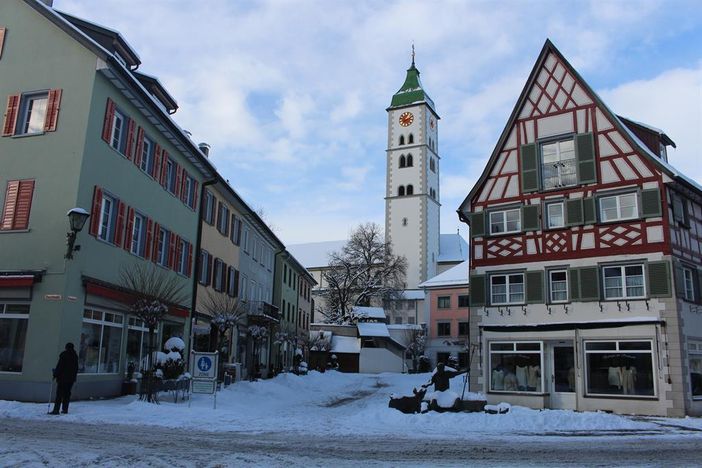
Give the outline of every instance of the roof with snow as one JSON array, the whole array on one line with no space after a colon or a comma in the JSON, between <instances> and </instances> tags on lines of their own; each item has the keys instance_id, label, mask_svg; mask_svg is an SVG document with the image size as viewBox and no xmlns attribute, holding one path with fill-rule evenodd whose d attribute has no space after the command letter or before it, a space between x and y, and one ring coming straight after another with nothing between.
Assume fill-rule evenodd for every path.
<instances>
[{"instance_id":1,"label":"roof with snow","mask_svg":"<svg viewBox=\"0 0 702 468\"><path fill-rule=\"evenodd\" d=\"M336 335L332 335L331 346L330 352L337 353L352 353L359 354L361 348L359 339L355 337L351 337Z\"/></svg>"},{"instance_id":2,"label":"roof with snow","mask_svg":"<svg viewBox=\"0 0 702 468\"><path fill-rule=\"evenodd\" d=\"M425 294L423 290L404 290L403 293L402 299L407 300L421 300L425 299Z\"/></svg>"},{"instance_id":3,"label":"roof with snow","mask_svg":"<svg viewBox=\"0 0 702 468\"><path fill-rule=\"evenodd\" d=\"M437 261L439 263L461 262L468 259L468 244L459 233L454 234L440 234L440 238L439 255Z\"/></svg>"},{"instance_id":4,"label":"roof with snow","mask_svg":"<svg viewBox=\"0 0 702 468\"><path fill-rule=\"evenodd\" d=\"M382 320L386 319L386 315L384 309L381 307L374 307L354 306L352 311L354 315L362 318L377 319Z\"/></svg>"},{"instance_id":5,"label":"roof with snow","mask_svg":"<svg viewBox=\"0 0 702 468\"><path fill-rule=\"evenodd\" d=\"M328 241L309 243L288 245L287 249L305 268L326 267L329 263L329 255L334 252L340 251L346 244L348 240L335 240L333 241Z\"/></svg>"},{"instance_id":6,"label":"roof with snow","mask_svg":"<svg viewBox=\"0 0 702 468\"><path fill-rule=\"evenodd\" d=\"M469 282L469 267L467 260L432 278L418 285L423 288L428 288L448 286L468 286Z\"/></svg>"},{"instance_id":7,"label":"roof with snow","mask_svg":"<svg viewBox=\"0 0 702 468\"><path fill-rule=\"evenodd\" d=\"M390 336L386 323L374 323L362 322L357 324L359 335L362 337L390 337Z\"/></svg>"}]
</instances>

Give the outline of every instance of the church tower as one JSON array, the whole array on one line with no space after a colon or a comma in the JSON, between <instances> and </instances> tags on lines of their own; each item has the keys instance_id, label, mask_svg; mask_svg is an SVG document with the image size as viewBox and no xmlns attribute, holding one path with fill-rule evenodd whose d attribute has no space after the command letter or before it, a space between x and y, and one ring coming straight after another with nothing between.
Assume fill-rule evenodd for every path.
<instances>
[{"instance_id":1,"label":"church tower","mask_svg":"<svg viewBox=\"0 0 702 468\"><path fill-rule=\"evenodd\" d=\"M438 117L433 102L421 85L419 70L415 67L413 50L411 65L407 72L404 84L393 96L388 112L388 137L387 150L385 227L386 239L391 242L395 254L404 255L408 262L406 289L415 289L422 282L436 275L436 266L439 253L440 200L439 193Z\"/></svg>"}]
</instances>

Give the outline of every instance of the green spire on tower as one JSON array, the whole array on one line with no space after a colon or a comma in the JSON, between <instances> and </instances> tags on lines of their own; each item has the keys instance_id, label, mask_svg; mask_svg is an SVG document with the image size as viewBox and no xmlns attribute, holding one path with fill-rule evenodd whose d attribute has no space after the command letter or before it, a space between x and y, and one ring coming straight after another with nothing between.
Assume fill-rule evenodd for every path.
<instances>
[{"instance_id":1,"label":"green spire on tower","mask_svg":"<svg viewBox=\"0 0 702 468\"><path fill-rule=\"evenodd\" d=\"M428 95L423 88L419 77L420 73L415 64L415 58L414 45L412 45L412 62L410 68L408 69L405 81L401 88L393 95L390 108L398 107L421 102L427 103L431 109L435 111L433 100Z\"/></svg>"}]
</instances>

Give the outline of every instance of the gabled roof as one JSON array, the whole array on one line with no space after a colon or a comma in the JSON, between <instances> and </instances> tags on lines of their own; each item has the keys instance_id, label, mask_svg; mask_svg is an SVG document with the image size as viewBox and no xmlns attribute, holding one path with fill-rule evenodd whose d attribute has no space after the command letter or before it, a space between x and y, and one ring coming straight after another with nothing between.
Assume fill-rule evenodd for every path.
<instances>
[{"instance_id":1,"label":"gabled roof","mask_svg":"<svg viewBox=\"0 0 702 468\"><path fill-rule=\"evenodd\" d=\"M175 113L178 109L178 105L175 99L160 82L157 77L140 72L132 71L133 75L139 80L144 87L148 90L166 107L167 111L171 114Z\"/></svg>"},{"instance_id":2,"label":"gabled roof","mask_svg":"<svg viewBox=\"0 0 702 468\"><path fill-rule=\"evenodd\" d=\"M389 109L394 108L401 107L418 103L424 102L436 113L433 100L429 96L423 88L419 77L420 73L413 60L411 65L407 72L405 81L399 90L393 96Z\"/></svg>"},{"instance_id":3,"label":"gabled roof","mask_svg":"<svg viewBox=\"0 0 702 468\"><path fill-rule=\"evenodd\" d=\"M469 269L468 260L463 262L432 278L420 284L419 287L424 288L429 288L453 286L468 286L469 282Z\"/></svg>"},{"instance_id":4,"label":"gabled roof","mask_svg":"<svg viewBox=\"0 0 702 468\"><path fill-rule=\"evenodd\" d=\"M627 139L631 145L645 155L662 170L672 177L694 188L702 193L702 187L697 183L682 175L669 164L653 153L641 142L616 114L612 112L582 77L565 58L549 39L547 39L537 59L498 141L480 177L457 210L460 218L465 221L464 213L469 212L468 205L488 178L495 163L504 145L508 138L520 111L524 105L529 93L537 78L543 64L551 52L555 55L583 88L593 99L596 104L611 121L617 130Z\"/></svg>"}]
</instances>

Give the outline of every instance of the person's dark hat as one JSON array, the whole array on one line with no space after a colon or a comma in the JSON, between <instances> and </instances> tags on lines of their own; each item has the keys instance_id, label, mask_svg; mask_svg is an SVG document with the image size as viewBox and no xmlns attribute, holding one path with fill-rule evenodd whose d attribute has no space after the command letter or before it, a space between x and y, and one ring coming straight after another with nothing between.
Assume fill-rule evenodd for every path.
<instances>
[{"instance_id":1,"label":"person's dark hat","mask_svg":"<svg viewBox=\"0 0 702 468\"><path fill-rule=\"evenodd\" d=\"M439 362L437 365L437 369L442 370L444 369L445 365L443 362Z\"/></svg>"},{"instance_id":2,"label":"person's dark hat","mask_svg":"<svg viewBox=\"0 0 702 468\"><path fill-rule=\"evenodd\" d=\"M66 342L65 349L68 350L74 350L74 344L72 342L68 342L67 344Z\"/></svg>"}]
</instances>

